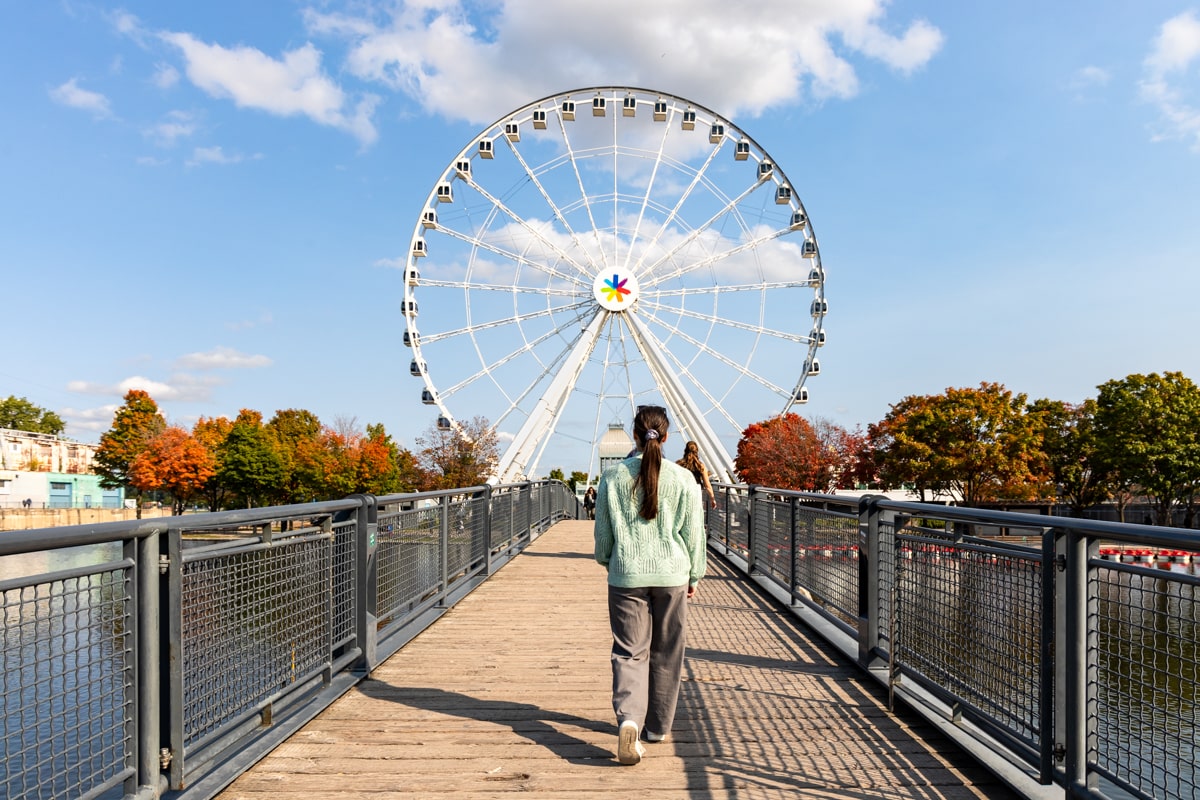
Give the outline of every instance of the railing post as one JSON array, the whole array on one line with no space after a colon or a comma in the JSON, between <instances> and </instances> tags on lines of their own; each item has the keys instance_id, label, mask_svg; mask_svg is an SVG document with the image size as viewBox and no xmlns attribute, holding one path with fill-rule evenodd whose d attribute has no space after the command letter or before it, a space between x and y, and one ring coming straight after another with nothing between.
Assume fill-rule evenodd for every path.
<instances>
[{"instance_id":1,"label":"railing post","mask_svg":"<svg viewBox=\"0 0 1200 800\"><path fill-rule=\"evenodd\" d=\"M492 486L489 484L485 486L484 497L484 516L483 533L485 544L485 575L489 576L493 573L492 544L493 539L492 530Z\"/></svg>"},{"instance_id":2,"label":"railing post","mask_svg":"<svg viewBox=\"0 0 1200 800\"><path fill-rule=\"evenodd\" d=\"M797 582L798 578L797 569L798 540L797 523L797 498L790 496L789 501L789 586L790 604L794 606L799 602L799 593L797 589Z\"/></svg>"},{"instance_id":3,"label":"railing post","mask_svg":"<svg viewBox=\"0 0 1200 800\"><path fill-rule=\"evenodd\" d=\"M161 769L161 751L163 747L161 723L162 664L165 654L161 649L160 606L160 541L158 533L153 533L130 544L136 551L137 597L136 671L138 676L136 688L136 798L159 798L168 786Z\"/></svg>"},{"instance_id":4,"label":"railing post","mask_svg":"<svg viewBox=\"0 0 1200 800\"><path fill-rule=\"evenodd\" d=\"M858 584L858 663L867 670L874 665L879 646L881 565L880 538L880 513L877 496L865 495L859 499Z\"/></svg>"},{"instance_id":5,"label":"railing post","mask_svg":"<svg viewBox=\"0 0 1200 800\"><path fill-rule=\"evenodd\" d=\"M1099 545L1081 533L1072 531L1067 535L1064 579L1066 600L1064 636L1062 640L1065 657L1065 680L1063 694L1065 698L1063 752L1065 760L1065 781L1069 796L1080 796L1097 788L1099 780L1088 772L1087 765L1090 742L1096 739L1096 719L1088 712L1094 669L1088 660L1089 644L1094 645L1096 632L1087 628L1088 617L1096 613L1098 604L1095 590L1088 587L1088 558L1099 555Z\"/></svg>"},{"instance_id":6,"label":"railing post","mask_svg":"<svg viewBox=\"0 0 1200 800\"><path fill-rule=\"evenodd\" d=\"M443 494L440 499L439 551L440 579L439 599L437 605L441 607L448 607L447 599L449 580L449 535L451 500L451 494Z\"/></svg>"},{"instance_id":7,"label":"railing post","mask_svg":"<svg viewBox=\"0 0 1200 800\"><path fill-rule=\"evenodd\" d=\"M747 574L753 573L755 564L755 555L756 533L755 529L756 513L756 488L753 484L747 487L748 491L747 500L747 529L746 533L747 539Z\"/></svg>"},{"instance_id":8,"label":"railing post","mask_svg":"<svg viewBox=\"0 0 1200 800\"><path fill-rule=\"evenodd\" d=\"M362 505L355 511L357 516L356 533L355 573L356 609L355 629L357 642L362 654L359 667L368 676L377 664L378 620L377 616L378 604L378 506L374 495L358 495Z\"/></svg>"}]
</instances>

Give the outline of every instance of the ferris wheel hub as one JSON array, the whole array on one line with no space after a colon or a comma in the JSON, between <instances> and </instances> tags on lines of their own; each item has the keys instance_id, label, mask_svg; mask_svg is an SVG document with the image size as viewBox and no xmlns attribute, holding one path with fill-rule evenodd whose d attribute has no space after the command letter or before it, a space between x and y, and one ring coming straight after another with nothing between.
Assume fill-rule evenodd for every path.
<instances>
[{"instance_id":1,"label":"ferris wheel hub","mask_svg":"<svg viewBox=\"0 0 1200 800\"><path fill-rule=\"evenodd\" d=\"M630 269L606 267L599 272L593 282L593 295L600 306L609 311L618 312L630 310L637 300L639 293L638 283Z\"/></svg>"}]
</instances>

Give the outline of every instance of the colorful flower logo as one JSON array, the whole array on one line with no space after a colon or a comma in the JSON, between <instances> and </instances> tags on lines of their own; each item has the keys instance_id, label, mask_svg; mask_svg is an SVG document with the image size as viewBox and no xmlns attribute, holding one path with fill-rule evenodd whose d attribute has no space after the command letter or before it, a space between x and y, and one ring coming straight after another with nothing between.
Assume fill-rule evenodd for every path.
<instances>
[{"instance_id":1,"label":"colorful flower logo","mask_svg":"<svg viewBox=\"0 0 1200 800\"><path fill-rule=\"evenodd\" d=\"M623 303L626 295L631 293L629 289L625 288L628 279L620 279L618 274L614 274L611 280L604 278L604 284L601 290L608 302L614 302Z\"/></svg>"}]
</instances>

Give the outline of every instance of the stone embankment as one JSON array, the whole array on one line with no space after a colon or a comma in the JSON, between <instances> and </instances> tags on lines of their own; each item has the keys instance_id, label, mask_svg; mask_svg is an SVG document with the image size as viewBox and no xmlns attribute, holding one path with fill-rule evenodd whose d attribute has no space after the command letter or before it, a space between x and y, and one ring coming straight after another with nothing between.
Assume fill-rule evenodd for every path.
<instances>
[{"instance_id":1,"label":"stone embankment","mask_svg":"<svg viewBox=\"0 0 1200 800\"><path fill-rule=\"evenodd\" d=\"M117 509L87 508L53 509L26 509L0 508L0 531L24 530L77 525L84 525L137 519L136 509L121 508ZM142 519L170 515L170 508L142 508Z\"/></svg>"}]
</instances>

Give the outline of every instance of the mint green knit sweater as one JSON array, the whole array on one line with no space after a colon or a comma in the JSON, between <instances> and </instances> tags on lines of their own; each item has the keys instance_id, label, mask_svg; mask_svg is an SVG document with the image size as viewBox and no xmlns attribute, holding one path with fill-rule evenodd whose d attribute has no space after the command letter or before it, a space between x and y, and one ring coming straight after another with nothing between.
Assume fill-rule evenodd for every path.
<instances>
[{"instance_id":1,"label":"mint green knit sweater","mask_svg":"<svg viewBox=\"0 0 1200 800\"><path fill-rule=\"evenodd\" d=\"M641 455L626 459L605 471L598 488L594 533L596 561L608 568L608 584L619 587L676 586L697 584L706 570L706 542L699 486L690 472L664 458L659 475L659 506L656 518L648 521L639 516L640 490L635 493L634 482L640 469Z\"/></svg>"}]
</instances>

